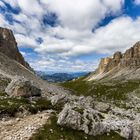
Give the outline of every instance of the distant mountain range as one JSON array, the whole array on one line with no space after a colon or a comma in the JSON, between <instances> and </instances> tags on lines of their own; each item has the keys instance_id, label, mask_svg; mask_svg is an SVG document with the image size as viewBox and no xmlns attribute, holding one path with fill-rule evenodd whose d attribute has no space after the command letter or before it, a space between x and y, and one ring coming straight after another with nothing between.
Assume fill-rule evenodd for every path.
<instances>
[{"instance_id":1,"label":"distant mountain range","mask_svg":"<svg viewBox=\"0 0 140 140\"><path fill-rule=\"evenodd\" d=\"M75 72L67 73L52 73L54 72L49 73L38 71L36 72L38 76L39 76L44 80L48 80L46 81L54 83L61 82L70 81L70 80L83 76L88 75L89 72L77 72L73 73Z\"/></svg>"}]
</instances>

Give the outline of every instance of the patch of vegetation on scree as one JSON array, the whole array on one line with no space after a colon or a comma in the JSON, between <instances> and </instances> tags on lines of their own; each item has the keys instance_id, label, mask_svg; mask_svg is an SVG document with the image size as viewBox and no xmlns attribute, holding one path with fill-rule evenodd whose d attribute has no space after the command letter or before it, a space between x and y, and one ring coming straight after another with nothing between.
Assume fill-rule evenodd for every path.
<instances>
[{"instance_id":1,"label":"patch of vegetation on scree","mask_svg":"<svg viewBox=\"0 0 140 140\"><path fill-rule=\"evenodd\" d=\"M126 98L127 93L130 93L139 88L140 88L140 81L138 80L130 80L123 82L112 82L112 84L103 83L95 82L91 82L85 81L81 79L76 79L78 80L72 81L61 83L61 87L62 86L73 91L74 94L78 95L91 96L95 95L98 98L104 97L109 100L111 99L114 100L125 100Z\"/></svg>"},{"instance_id":2,"label":"patch of vegetation on scree","mask_svg":"<svg viewBox=\"0 0 140 140\"><path fill-rule=\"evenodd\" d=\"M30 140L59 140L63 139L64 140L87 140L85 139L90 140L125 140L125 139L121 137L116 133L112 132L108 135L106 134L99 136L95 136L97 137L87 135L83 132L75 130L68 128L64 127L66 128L60 127L62 126L57 125L57 118L56 116L52 116L46 125L44 125L44 127L38 130L38 132L32 136L32 138Z\"/></svg>"}]
</instances>

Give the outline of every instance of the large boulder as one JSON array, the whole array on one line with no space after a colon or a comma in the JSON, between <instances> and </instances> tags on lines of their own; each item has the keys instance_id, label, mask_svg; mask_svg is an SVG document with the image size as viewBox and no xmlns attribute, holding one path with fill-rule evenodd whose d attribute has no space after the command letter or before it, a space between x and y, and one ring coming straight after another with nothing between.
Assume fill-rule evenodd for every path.
<instances>
[{"instance_id":1,"label":"large boulder","mask_svg":"<svg viewBox=\"0 0 140 140\"><path fill-rule=\"evenodd\" d=\"M71 106L66 104L64 108L60 114L59 113L59 117L57 123L60 125L69 127L74 129L78 129L78 131L80 127L81 129L81 117L82 117L80 113L72 109Z\"/></svg>"},{"instance_id":2,"label":"large boulder","mask_svg":"<svg viewBox=\"0 0 140 140\"><path fill-rule=\"evenodd\" d=\"M10 84L9 84L5 90L5 92L9 95L13 97L28 97L37 96L41 96L41 91L38 87L34 86L31 82L24 78L16 78L12 80Z\"/></svg>"},{"instance_id":3,"label":"large boulder","mask_svg":"<svg viewBox=\"0 0 140 140\"><path fill-rule=\"evenodd\" d=\"M62 126L70 127L70 128L78 130L83 131L87 134L95 136L100 135L107 133L109 133L112 131L117 132L121 136L127 139L131 138L132 136L132 130L131 126L132 122L126 118L122 118L114 115L112 114L108 114L102 113L96 110L89 107L90 108L79 108L79 106L72 105L68 104L66 104L62 111L59 113L57 124L61 125Z\"/></svg>"},{"instance_id":4,"label":"large boulder","mask_svg":"<svg viewBox=\"0 0 140 140\"><path fill-rule=\"evenodd\" d=\"M96 102L95 105L94 109L95 109L101 112L106 112L110 109L110 105L106 103L100 102Z\"/></svg>"}]
</instances>

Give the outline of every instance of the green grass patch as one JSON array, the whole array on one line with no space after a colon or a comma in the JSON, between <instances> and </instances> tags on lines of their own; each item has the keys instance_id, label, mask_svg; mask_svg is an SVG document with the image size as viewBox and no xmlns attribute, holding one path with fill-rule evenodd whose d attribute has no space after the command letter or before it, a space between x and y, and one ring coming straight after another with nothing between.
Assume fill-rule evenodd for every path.
<instances>
[{"instance_id":1,"label":"green grass patch","mask_svg":"<svg viewBox=\"0 0 140 140\"><path fill-rule=\"evenodd\" d=\"M51 102L44 98L41 98L31 101L29 99L21 98L14 98L6 97L8 98L4 98L0 99L0 115L4 116L2 115L14 116L15 114L15 113L24 111L23 109L27 110L28 111L33 114L37 113L38 111L49 110L47 109L51 109L54 107L51 104Z\"/></svg>"},{"instance_id":2,"label":"green grass patch","mask_svg":"<svg viewBox=\"0 0 140 140\"><path fill-rule=\"evenodd\" d=\"M105 134L100 136L95 136L97 137L87 135L83 132L74 130L69 128L64 128L58 125L57 125L56 121L57 123L57 118L56 116L52 116L46 125L44 125L44 127L39 130L38 131L36 134L34 134L30 140L87 140L85 139L90 140L126 140L118 135L118 134L111 132L110 135Z\"/></svg>"},{"instance_id":3,"label":"green grass patch","mask_svg":"<svg viewBox=\"0 0 140 140\"><path fill-rule=\"evenodd\" d=\"M122 82L116 81L111 81L107 83L97 82L91 82L85 81L81 79L78 79L78 80L66 82L65 83L61 83L61 87L62 86L68 89L73 91L73 93L77 95L92 96L94 95L95 96L99 99L101 98L109 100L111 99L114 100L125 100L126 98L126 94L131 92L139 88L140 88L140 81L136 80L131 80Z\"/></svg>"},{"instance_id":4,"label":"green grass patch","mask_svg":"<svg viewBox=\"0 0 140 140\"><path fill-rule=\"evenodd\" d=\"M8 96L7 93L3 92L0 92L0 97L7 96Z\"/></svg>"}]
</instances>

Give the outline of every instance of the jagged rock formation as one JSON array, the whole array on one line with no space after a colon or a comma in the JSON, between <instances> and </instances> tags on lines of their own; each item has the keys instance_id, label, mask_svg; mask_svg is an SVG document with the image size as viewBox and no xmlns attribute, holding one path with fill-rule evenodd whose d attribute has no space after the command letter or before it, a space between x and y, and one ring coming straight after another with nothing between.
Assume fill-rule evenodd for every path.
<instances>
[{"instance_id":1,"label":"jagged rock formation","mask_svg":"<svg viewBox=\"0 0 140 140\"><path fill-rule=\"evenodd\" d=\"M60 125L70 127L74 129L83 131L87 134L96 136L99 135L106 133L108 133L112 131L116 131L118 133L123 137L127 139L131 139L133 135L132 134L133 128L131 127L132 123L132 120L130 120L127 118L122 118L115 115L113 115L110 111L110 114L106 114L97 110L90 108L91 107L87 108L78 107L66 104L64 108L60 114L59 115L57 123ZM121 113L120 116L122 115Z\"/></svg>"},{"instance_id":2,"label":"jagged rock formation","mask_svg":"<svg viewBox=\"0 0 140 140\"><path fill-rule=\"evenodd\" d=\"M62 102L64 106L61 112L59 113L57 123L61 126L62 126L85 132L87 134L95 136L107 133L109 134L111 131L115 131L117 133L121 136L127 139L138 140L140 139L140 133L139 135L140 129L139 117L139 113L137 113L135 109L126 109L117 107L114 105L110 103L106 103L95 101L96 100L91 97L87 97L81 96L80 97L73 95L67 94L63 95L63 96L59 94L60 95L54 95L51 99L52 103L55 104L62 104ZM134 108L140 105L140 101L135 100L134 103ZM131 102L127 103L130 104L130 103Z\"/></svg>"},{"instance_id":3,"label":"jagged rock formation","mask_svg":"<svg viewBox=\"0 0 140 140\"><path fill-rule=\"evenodd\" d=\"M140 66L140 42L137 42L134 46L129 49L124 53L123 58L120 63L120 66L123 67L129 67L133 68L138 67Z\"/></svg>"},{"instance_id":4,"label":"jagged rock formation","mask_svg":"<svg viewBox=\"0 0 140 140\"><path fill-rule=\"evenodd\" d=\"M114 53L113 58L105 58L100 61L102 62L103 60L104 66L100 71L103 72L107 72L113 69L114 67L119 66L122 68L127 67L133 68L134 67L139 67L140 65L140 42L137 42L134 46L129 49L123 54L120 52L118 52ZM99 69L101 67L102 63L99 65Z\"/></svg>"},{"instance_id":5,"label":"jagged rock formation","mask_svg":"<svg viewBox=\"0 0 140 140\"><path fill-rule=\"evenodd\" d=\"M17 43L14 36L12 31L8 29L4 28L1 28L0 26L0 52L4 54L10 58L15 60L27 68L31 70L31 67L29 65L24 59L22 55L19 51L17 45Z\"/></svg>"},{"instance_id":6,"label":"jagged rock formation","mask_svg":"<svg viewBox=\"0 0 140 140\"><path fill-rule=\"evenodd\" d=\"M140 42L137 42L134 46L127 50L126 51L126 52L122 54L121 52L115 52L113 56L113 57L102 58L98 67L96 71L87 78L89 80L101 79L102 78L106 76L106 73L108 73L113 70L116 69L118 70L116 71L115 71L113 75L119 71L121 71L123 69L131 70L140 68Z\"/></svg>"},{"instance_id":7,"label":"jagged rock formation","mask_svg":"<svg viewBox=\"0 0 140 140\"><path fill-rule=\"evenodd\" d=\"M108 64L109 64L112 59L108 57L106 58L102 58L99 65L98 70L97 68L96 73L102 73L107 70L106 69L106 68Z\"/></svg>"}]
</instances>

